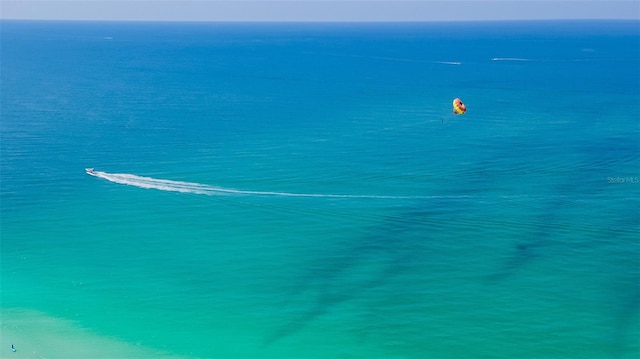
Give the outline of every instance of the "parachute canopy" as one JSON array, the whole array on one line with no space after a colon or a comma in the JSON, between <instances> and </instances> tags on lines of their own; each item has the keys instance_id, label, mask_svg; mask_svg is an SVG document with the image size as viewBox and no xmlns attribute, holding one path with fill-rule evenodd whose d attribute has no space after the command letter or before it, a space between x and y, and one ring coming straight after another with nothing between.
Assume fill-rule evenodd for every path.
<instances>
[{"instance_id":1,"label":"parachute canopy","mask_svg":"<svg viewBox=\"0 0 640 359\"><path fill-rule=\"evenodd\" d=\"M461 115L465 113L466 111L466 107L463 102L459 98L455 98L453 101L453 110L454 114L459 115Z\"/></svg>"}]
</instances>

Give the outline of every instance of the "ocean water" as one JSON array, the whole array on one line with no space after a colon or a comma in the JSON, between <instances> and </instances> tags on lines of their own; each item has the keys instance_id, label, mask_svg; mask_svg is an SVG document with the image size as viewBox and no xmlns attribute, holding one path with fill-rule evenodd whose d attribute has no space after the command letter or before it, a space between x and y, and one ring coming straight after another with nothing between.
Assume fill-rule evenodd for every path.
<instances>
[{"instance_id":1,"label":"ocean water","mask_svg":"<svg viewBox=\"0 0 640 359\"><path fill-rule=\"evenodd\" d=\"M640 24L636 21L512 22L375 24L132 23L32 22L1 21L0 105L1 245L0 358L640 358ZM453 116L450 101L459 96L469 108L464 116ZM85 167L96 168L93 176L85 174Z\"/></svg>"}]
</instances>

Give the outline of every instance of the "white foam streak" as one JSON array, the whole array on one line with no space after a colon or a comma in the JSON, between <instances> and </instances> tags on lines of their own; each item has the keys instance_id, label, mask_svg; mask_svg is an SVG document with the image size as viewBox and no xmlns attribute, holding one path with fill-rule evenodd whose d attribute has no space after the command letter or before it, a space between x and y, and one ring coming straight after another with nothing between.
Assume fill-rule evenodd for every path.
<instances>
[{"instance_id":1,"label":"white foam streak","mask_svg":"<svg viewBox=\"0 0 640 359\"><path fill-rule=\"evenodd\" d=\"M434 61L433 63L439 64L454 65L461 65L462 63L463 62L453 61Z\"/></svg>"},{"instance_id":2,"label":"white foam streak","mask_svg":"<svg viewBox=\"0 0 640 359\"><path fill-rule=\"evenodd\" d=\"M523 58L492 58L492 61L532 61L534 60Z\"/></svg>"},{"instance_id":3,"label":"white foam streak","mask_svg":"<svg viewBox=\"0 0 640 359\"><path fill-rule=\"evenodd\" d=\"M104 179L114 183L138 187L140 188L174 192L187 193L205 195L248 195L269 196L292 197L342 198L361 198L384 199L400 199L425 198L418 196L400 196L366 195L334 194L318 194L265 191L258 191L240 190L218 187L197 183L159 179L131 174L124 174L110 173L98 171L86 172L90 175Z\"/></svg>"},{"instance_id":4,"label":"white foam streak","mask_svg":"<svg viewBox=\"0 0 640 359\"><path fill-rule=\"evenodd\" d=\"M95 171L92 175L115 183L133 186L141 188L187 193L202 194L215 194L211 192L216 188L196 183L157 179L149 177L145 177L132 174L113 174L99 171Z\"/></svg>"},{"instance_id":5,"label":"white foam streak","mask_svg":"<svg viewBox=\"0 0 640 359\"><path fill-rule=\"evenodd\" d=\"M101 171L95 171L86 171L86 173L95 177L101 178L114 183L146 189L213 196L265 196L288 197L327 198L364 199L389 199L393 200L404 199L440 199L457 200L480 199L500 201L510 201L540 199L547 199L552 198L547 196L535 197L528 195L505 195L497 196L493 198L484 196L464 195L419 195L411 196L348 194L293 193L289 192L242 190L219 187L198 183L160 179L132 174L120 173L109 173Z\"/></svg>"}]
</instances>

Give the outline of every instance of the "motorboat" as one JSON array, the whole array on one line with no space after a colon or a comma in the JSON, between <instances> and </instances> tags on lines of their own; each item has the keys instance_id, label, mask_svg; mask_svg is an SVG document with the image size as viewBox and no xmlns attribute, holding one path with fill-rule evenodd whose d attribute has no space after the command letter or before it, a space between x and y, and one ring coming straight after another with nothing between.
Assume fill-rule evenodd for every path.
<instances>
[{"instance_id":1,"label":"motorboat","mask_svg":"<svg viewBox=\"0 0 640 359\"><path fill-rule=\"evenodd\" d=\"M90 175L96 175L95 170L94 172L94 168L85 168L85 172Z\"/></svg>"}]
</instances>

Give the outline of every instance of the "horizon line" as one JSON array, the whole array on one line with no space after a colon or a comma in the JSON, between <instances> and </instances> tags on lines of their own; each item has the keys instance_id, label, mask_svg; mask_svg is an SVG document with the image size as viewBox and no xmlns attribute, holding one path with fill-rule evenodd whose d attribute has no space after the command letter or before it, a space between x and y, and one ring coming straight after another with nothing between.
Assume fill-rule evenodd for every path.
<instances>
[{"instance_id":1,"label":"horizon line","mask_svg":"<svg viewBox=\"0 0 640 359\"><path fill-rule=\"evenodd\" d=\"M470 23L501 22L607 22L611 21L630 22L640 22L640 19L620 18L556 18L550 19L546 18L520 19L479 19L475 20L465 19L429 20L280 20L276 19L272 20L190 20L168 19L54 19L32 18L0 18L0 22L6 21L17 22L86 22L106 23L110 22L115 23L319 23L342 23L346 24L351 23L409 23L439 23L456 22L461 23L465 22Z\"/></svg>"}]
</instances>

